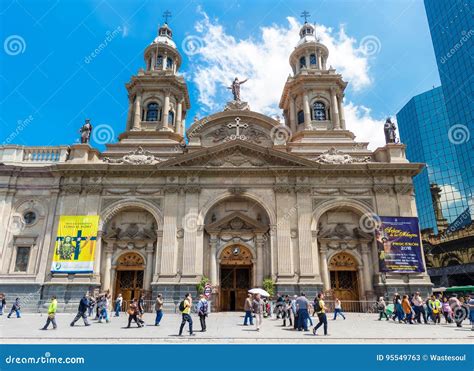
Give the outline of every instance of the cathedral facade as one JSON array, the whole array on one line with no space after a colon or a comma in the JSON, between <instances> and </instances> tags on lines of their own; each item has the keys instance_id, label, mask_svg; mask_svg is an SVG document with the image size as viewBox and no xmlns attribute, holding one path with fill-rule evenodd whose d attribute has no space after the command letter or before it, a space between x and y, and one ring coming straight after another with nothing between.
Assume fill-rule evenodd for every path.
<instances>
[{"instance_id":1,"label":"cathedral facade","mask_svg":"<svg viewBox=\"0 0 474 371\"><path fill-rule=\"evenodd\" d=\"M205 277L212 283L212 300L218 310L240 310L248 289L261 286L264 280L272 280L277 292L292 294L303 291L310 295L325 291L344 300L372 300L377 296L399 292L430 291L432 285L425 271L412 274L381 272L375 233L377 216L416 217L412 179L424 165L406 161L404 144L391 143L371 152L366 143L356 142L354 134L346 129L343 100L346 81L327 64L329 50L316 39L314 27L305 22L300 31L300 40L289 57L292 73L283 88L280 104L284 118L284 123L250 109L252 105L240 99L240 82L235 80L232 87L234 97L222 111L194 121L186 132L185 120L190 104L186 82L179 72L181 56L172 38L172 30L165 23L144 53L145 65L127 84L129 106L126 126L117 143L108 144L105 151L100 152L89 145L86 134L84 143L57 147L28 147L9 145L0 148L0 291L10 295L26 295L32 303L56 294L60 301L73 302L87 290L110 290L114 296L120 292L128 300L143 293L151 298L161 291L167 300L175 301L187 291L195 293L197 284ZM61 216L99 216L90 271L80 272L54 269ZM72 237L72 245L89 242L79 234ZM69 255L65 243L62 255Z\"/></svg>"}]
</instances>

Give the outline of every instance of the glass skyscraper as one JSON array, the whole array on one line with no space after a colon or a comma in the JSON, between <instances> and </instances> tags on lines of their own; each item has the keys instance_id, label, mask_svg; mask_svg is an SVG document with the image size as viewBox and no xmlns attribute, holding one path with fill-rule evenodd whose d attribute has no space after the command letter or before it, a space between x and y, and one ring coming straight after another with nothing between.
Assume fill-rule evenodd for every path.
<instances>
[{"instance_id":1,"label":"glass skyscraper","mask_svg":"<svg viewBox=\"0 0 474 371\"><path fill-rule=\"evenodd\" d=\"M397 113L397 120L400 134L401 142L407 145L407 157L410 161L426 163L426 168L414 178L416 201L421 229L432 228L436 235L438 231L436 220L435 205L432 199L432 189L437 186L440 190L440 201L442 213L448 224L453 223L469 206L461 191L464 187L462 173L454 144L450 141L448 133L450 126L442 88L438 87L414 97Z\"/></svg>"},{"instance_id":2,"label":"glass skyscraper","mask_svg":"<svg viewBox=\"0 0 474 371\"><path fill-rule=\"evenodd\" d=\"M461 196L467 200L470 208L469 213L471 217L474 210L474 0L425 0L425 6L438 67L445 104L449 122L449 128L447 134L450 141L454 146L462 179L459 190Z\"/></svg>"}]
</instances>

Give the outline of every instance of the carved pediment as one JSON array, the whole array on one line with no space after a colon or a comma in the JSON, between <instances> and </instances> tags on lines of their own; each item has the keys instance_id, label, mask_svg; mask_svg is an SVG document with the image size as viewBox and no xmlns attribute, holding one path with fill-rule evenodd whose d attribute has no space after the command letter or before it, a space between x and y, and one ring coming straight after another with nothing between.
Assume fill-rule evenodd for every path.
<instances>
[{"instance_id":1,"label":"carved pediment","mask_svg":"<svg viewBox=\"0 0 474 371\"><path fill-rule=\"evenodd\" d=\"M372 240L373 236L363 231L358 227L354 228L350 228L342 223L338 223L332 226L325 226L319 225L317 234L318 238L329 240Z\"/></svg>"},{"instance_id":2,"label":"carved pediment","mask_svg":"<svg viewBox=\"0 0 474 371\"><path fill-rule=\"evenodd\" d=\"M343 164L362 163L366 163L371 161L371 157L367 156L363 158L356 158L344 153L340 151L335 148L332 148L312 160L319 163L328 164Z\"/></svg>"},{"instance_id":3,"label":"carved pediment","mask_svg":"<svg viewBox=\"0 0 474 371\"><path fill-rule=\"evenodd\" d=\"M145 150L141 147L139 147L135 150L130 152L122 157L123 158L116 159L105 157L103 159L104 162L113 163L125 164L138 165L153 165L161 162L161 160L148 151Z\"/></svg>"},{"instance_id":4,"label":"carved pediment","mask_svg":"<svg viewBox=\"0 0 474 371\"><path fill-rule=\"evenodd\" d=\"M266 139L270 139L269 136L256 125L243 122L241 122L241 118L237 117L233 120L236 122L232 122L223 125L206 135L210 137L213 143L220 143L238 140L248 141L252 143L260 144Z\"/></svg>"},{"instance_id":5,"label":"carved pediment","mask_svg":"<svg viewBox=\"0 0 474 371\"><path fill-rule=\"evenodd\" d=\"M210 224L205 227L208 233L221 233L225 232L236 233L245 233L252 232L265 233L268 229L268 227L256 220L252 219L240 212L235 212L217 221Z\"/></svg>"}]
</instances>

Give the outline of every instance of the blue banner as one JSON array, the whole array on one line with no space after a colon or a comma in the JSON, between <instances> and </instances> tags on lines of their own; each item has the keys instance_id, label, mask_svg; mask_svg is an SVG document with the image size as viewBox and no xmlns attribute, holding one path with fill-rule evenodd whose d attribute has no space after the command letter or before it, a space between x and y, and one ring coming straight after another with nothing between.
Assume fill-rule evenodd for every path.
<instances>
[{"instance_id":1,"label":"blue banner","mask_svg":"<svg viewBox=\"0 0 474 371\"><path fill-rule=\"evenodd\" d=\"M235 345L192 344L108 345L97 344L81 345L77 344L65 345L1 345L0 350L0 370L7 370L116 370L154 370L167 371L186 370L225 371L236 370L240 371L315 370L398 370L412 369L417 371L450 370L473 370L473 346L466 344L431 344L427 345L413 344L362 345L324 344L319 343L310 345L304 344L259 345L255 344Z\"/></svg>"},{"instance_id":2,"label":"blue banner","mask_svg":"<svg viewBox=\"0 0 474 371\"><path fill-rule=\"evenodd\" d=\"M377 244L379 263L380 272L411 273L425 272L423 261L418 218L414 217L390 217L382 216L380 219L380 225L375 232Z\"/></svg>"}]
</instances>

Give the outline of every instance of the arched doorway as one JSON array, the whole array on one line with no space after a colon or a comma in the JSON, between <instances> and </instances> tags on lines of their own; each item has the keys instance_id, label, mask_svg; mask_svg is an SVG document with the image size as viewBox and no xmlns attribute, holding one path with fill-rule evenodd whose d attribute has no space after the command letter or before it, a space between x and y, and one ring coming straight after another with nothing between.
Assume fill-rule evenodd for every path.
<instances>
[{"instance_id":1,"label":"arched doorway","mask_svg":"<svg viewBox=\"0 0 474 371\"><path fill-rule=\"evenodd\" d=\"M220 261L220 309L224 311L231 311L242 310L248 290L251 288L252 279L252 270L253 264L251 251L243 245L236 244L227 247L222 251Z\"/></svg>"},{"instance_id":2,"label":"arched doorway","mask_svg":"<svg viewBox=\"0 0 474 371\"><path fill-rule=\"evenodd\" d=\"M129 301L134 298L139 298L144 290L144 277L145 263L143 258L140 254L133 252L129 252L120 256L117 262L116 270L115 291L115 297L120 293L121 293L125 301Z\"/></svg>"},{"instance_id":3,"label":"arched doorway","mask_svg":"<svg viewBox=\"0 0 474 371\"><path fill-rule=\"evenodd\" d=\"M336 254L331 258L329 263L330 281L330 287L333 295L341 300L355 301L359 299L359 291L358 268L357 262L353 256L345 252L341 252Z\"/></svg>"}]
</instances>

